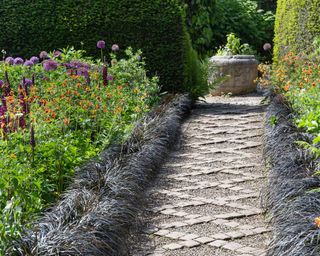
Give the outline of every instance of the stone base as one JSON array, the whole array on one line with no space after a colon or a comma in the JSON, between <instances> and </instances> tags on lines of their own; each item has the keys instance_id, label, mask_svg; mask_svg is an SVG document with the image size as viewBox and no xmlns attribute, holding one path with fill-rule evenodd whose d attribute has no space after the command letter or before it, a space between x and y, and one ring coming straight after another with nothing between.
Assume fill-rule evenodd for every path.
<instances>
[{"instance_id":1,"label":"stone base","mask_svg":"<svg viewBox=\"0 0 320 256\"><path fill-rule=\"evenodd\" d=\"M234 95L246 94L252 92L256 90L256 84L254 81L258 75L258 69L257 71L258 62L253 55L235 55L233 56L213 56L209 61L209 75L208 82L210 83L222 78L225 77L225 80L218 85L212 92L212 96L218 96L222 94L226 94L231 93Z\"/></svg>"}]
</instances>

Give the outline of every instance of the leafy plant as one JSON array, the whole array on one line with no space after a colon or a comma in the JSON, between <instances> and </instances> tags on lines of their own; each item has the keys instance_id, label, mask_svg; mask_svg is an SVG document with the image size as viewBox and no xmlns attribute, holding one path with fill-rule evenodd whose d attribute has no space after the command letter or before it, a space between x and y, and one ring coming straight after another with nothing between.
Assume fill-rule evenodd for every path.
<instances>
[{"instance_id":1,"label":"leafy plant","mask_svg":"<svg viewBox=\"0 0 320 256\"><path fill-rule=\"evenodd\" d=\"M216 55L220 56L237 55L246 55L244 54L250 55L254 55L255 53L255 51L247 44L241 44L240 38L239 38L234 34L236 33L231 33L227 35L227 42L225 46L219 48L216 54Z\"/></svg>"}]
</instances>

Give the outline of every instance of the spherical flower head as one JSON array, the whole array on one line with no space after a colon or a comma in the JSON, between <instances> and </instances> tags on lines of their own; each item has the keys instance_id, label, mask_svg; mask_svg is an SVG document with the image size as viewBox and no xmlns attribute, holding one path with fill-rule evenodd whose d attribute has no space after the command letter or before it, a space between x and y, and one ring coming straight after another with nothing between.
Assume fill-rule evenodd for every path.
<instances>
[{"instance_id":1,"label":"spherical flower head","mask_svg":"<svg viewBox=\"0 0 320 256\"><path fill-rule=\"evenodd\" d=\"M28 61L25 61L24 65L30 67L34 65L34 63L30 60L26 60Z\"/></svg>"},{"instance_id":2,"label":"spherical flower head","mask_svg":"<svg viewBox=\"0 0 320 256\"><path fill-rule=\"evenodd\" d=\"M117 44L113 44L111 48L113 50L111 51L117 52L115 51L119 51L119 46Z\"/></svg>"},{"instance_id":3,"label":"spherical flower head","mask_svg":"<svg viewBox=\"0 0 320 256\"><path fill-rule=\"evenodd\" d=\"M56 57L61 57L59 56L63 53L61 51L57 50L55 50L53 56Z\"/></svg>"},{"instance_id":4,"label":"spherical flower head","mask_svg":"<svg viewBox=\"0 0 320 256\"><path fill-rule=\"evenodd\" d=\"M43 52L40 52L39 56L41 59L45 59L48 58L48 53L45 51L41 51Z\"/></svg>"},{"instance_id":5,"label":"spherical flower head","mask_svg":"<svg viewBox=\"0 0 320 256\"><path fill-rule=\"evenodd\" d=\"M4 83L1 79L0 81L0 88L2 88L4 84Z\"/></svg>"},{"instance_id":6,"label":"spherical flower head","mask_svg":"<svg viewBox=\"0 0 320 256\"><path fill-rule=\"evenodd\" d=\"M105 47L105 41L101 40L100 39L97 43L97 48L102 49L106 48Z\"/></svg>"},{"instance_id":7,"label":"spherical flower head","mask_svg":"<svg viewBox=\"0 0 320 256\"><path fill-rule=\"evenodd\" d=\"M22 65L24 62L22 58L18 57L14 59L14 65Z\"/></svg>"},{"instance_id":8,"label":"spherical flower head","mask_svg":"<svg viewBox=\"0 0 320 256\"><path fill-rule=\"evenodd\" d=\"M34 64L39 63L39 58L35 56L32 56L30 59L30 61L34 62L32 63Z\"/></svg>"},{"instance_id":9,"label":"spherical flower head","mask_svg":"<svg viewBox=\"0 0 320 256\"><path fill-rule=\"evenodd\" d=\"M56 70L58 66L58 63L56 61L52 60L47 60L42 63L45 70L48 71L52 70Z\"/></svg>"},{"instance_id":10,"label":"spherical flower head","mask_svg":"<svg viewBox=\"0 0 320 256\"><path fill-rule=\"evenodd\" d=\"M21 86L25 87L23 86L32 86L33 82L32 84L32 80L25 78L23 81L22 79Z\"/></svg>"},{"instance_id":11,"label":"spherical flower head","mask_svg":"<svg viewBox=\"0 0 320 256\"><path fill-rule=\"evenodd\" d=\"M266 43L263 45L263 49L266 51L270 50L272 47L270 43Z\"/></svg>"},{"instance_id":12,"label":"spherical flower head","mask_svg":"<svg viewBox=\"0 0 320 256\"><path fill-rule=\"evenodd\" d=\"M14 64L14 58L10 57L7 57L5 60L6 63L12 65Z\"/></svg>"}]
</instances>

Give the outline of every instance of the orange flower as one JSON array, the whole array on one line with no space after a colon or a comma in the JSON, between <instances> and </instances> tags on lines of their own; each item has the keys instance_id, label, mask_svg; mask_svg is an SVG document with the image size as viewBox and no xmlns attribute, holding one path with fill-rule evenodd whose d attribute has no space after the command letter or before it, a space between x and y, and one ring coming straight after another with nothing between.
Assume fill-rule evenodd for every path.
<instances>
[{"instance_id":1,"label":"orange flower","mask_svg":"<svg viewBox=\"0 0 320 256\"><path fill-rule=\"evenodd\" d=\"M67 125L70 123L70 119L68 118L64 118L64 124Z\"/></svg>"},{"instance_id":2,"label":"orange flower","mask_svg":"<svg viewBox=\"0 0 320 256\"><path fill-rule=\"evenodd\" d=\"M122 86L118 86L118 90L122 90Z\"/></svg>"},{"instance_id":3,"label":"orange flower","mask_svg":"<svg viewBox=\"0 0 320 256\"><path fill-rule=\"evenodd\" d=\"M13 103L14 101L14 97L12 96L8 96L6 99L8 103Z\"/></svg>"},{"instance_id":4,"label":"orange flower","mask_svg":"<svg viewBox=\"0 0 320 256\"><path fill-rule=\"evenodd\" d=\"M320 217L317 217L314 219L316 227L319 228L320 228Z\"/></svg>"},{"instance_id":5,"label":"orange flower","mask_svg":"<svg viewBox=\"0 0 320 256\"><path fill-rule=\"evenodd\" d=\"M54 112L53 111L51 115L53 119L56 117L56 113Z\"/></svg>"},{"instance_id":6,"label":"orange flower","mask_svg":"<svg viewBox=\"0 0 320 256\"><path fill-rule=\"evenodd\" d=\"M316 83L314 81L311 85L312 87L316 87Z\"/></svg>"}]
</instances>

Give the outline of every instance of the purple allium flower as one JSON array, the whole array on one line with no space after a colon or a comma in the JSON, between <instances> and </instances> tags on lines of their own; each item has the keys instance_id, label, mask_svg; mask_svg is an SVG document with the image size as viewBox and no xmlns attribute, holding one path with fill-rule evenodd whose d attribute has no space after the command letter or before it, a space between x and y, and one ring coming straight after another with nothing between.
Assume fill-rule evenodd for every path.
<instances>
[{"instance_id":1,"label":"purple allium flower","mask_svg":"<svg viewBox=\"0 0 320 256\"><path fill-rule=\"evenodd\" d=\"M30 61L34 62L32 63L34 64L39 63L39 58L35 56L32 56L30 59Z\"/></svg>"},{"instance_id":2,"label":"purple allium flower","mask_svg":"<svg viewBox=\"0 0 320 256\"><path fill-rule=\"evenodd\" d=\"M101 40L97 42L97 48L102 49L106 48L105 47L105 41Z\"/></svg>"},{"instance_id":3,"label":"purple allium flower","mask_svg":"<svg viewBox=\"0 0 320 256\"><path fill-rule=\"evenodd\" d=\"M272 47L270 43L266 43L263 45L263 49L266 51L270 50Z\"/></svg>"},{"instance_id":4,"label":"purple allium flower","mask_svg":"<svg viewBox=\"0 0 320 256\"><path fill-rule=\"evenodd\" d=\"M30 60L26 60L28 61L25 61L24 65L27 66L31 67L32 66L35 64Z\"/></svg>"},{"instance_id":5,"label":"purple allium flower","mask_svg":"<svg viewBox=\"0 0 320 256\"><path fill-rule=\"evenodd\" d=\"M111 48L113 50L111 51L117 52L115 51L119 51L119 46L117 44L113 44Z\"/></svg>"},{"instance_id":6,"label":"purple allium flower","mask_svg":"<svg viewBox=\"0 0 320 256\"><path fill-rule=\"evenodd\" d=\"M5 60L5 62L11 65L15 64L14 63L14 58L10 57L7 57Z\"/></svg>"},{"instance_id":7,"label":"purple allium flower","mask_svg":"<svg viewBox=\"0 0 320 256\"><path fill-rule=\"evenodd\" d=\"M52 60L47 60L42 63L42 64L45 70L48 71L52 70L56 70L58 66L58 63L56 61Z\"/></svg>"},{"instance_id":8,"label":"purple allium flower","mask_svg":"<svg viewBox=\"0 0 320 256\"><path fill-rule=\"evenodd\" d=\"M56 57L61 57L59 56L63 53L61 51L57 50L55 50L53 56Z\"/></svg>"},{"instance_id":9,"label":"purple allium flower","mask_svg":"<svg viewBox=\"0 0 320 256\"><path fill-rule=\"evenodd\" d=\"M0 81L0 88L2 88L4 84L4 83L1 79Z\"/></svg>"},{"instance_id":10,"label":"purple allium flower","mask_svg":"<svg viewBox=\"0 0 320 256\"><path fill-rule=\"evenodd\" d=\"M24 62L22 58L18 57L14 59L14 64L17 65L22 65Z\"/></svg>"},{"instance_id":11,"label":"purple allium flower","mask_svg":"<svg viewBox=\"0 0 320 256\"><path fill-rule=\"evenodd\" d=\"M39 56L41 59L45 59L48 58L48 53L45 51L41 51L43 52L40 52Z\"/></svg>"},{"instance_id":12,"label":"purple allium flower","mask_svg":"<svg viewBox=\"0 0 320 256\"><path fill-rule=\"evenodd\" d=\"M106 77L107 81L112 81L113 80L113 76L109 75L107 75L107 79Z\"/></svg>"}]
</instances>

